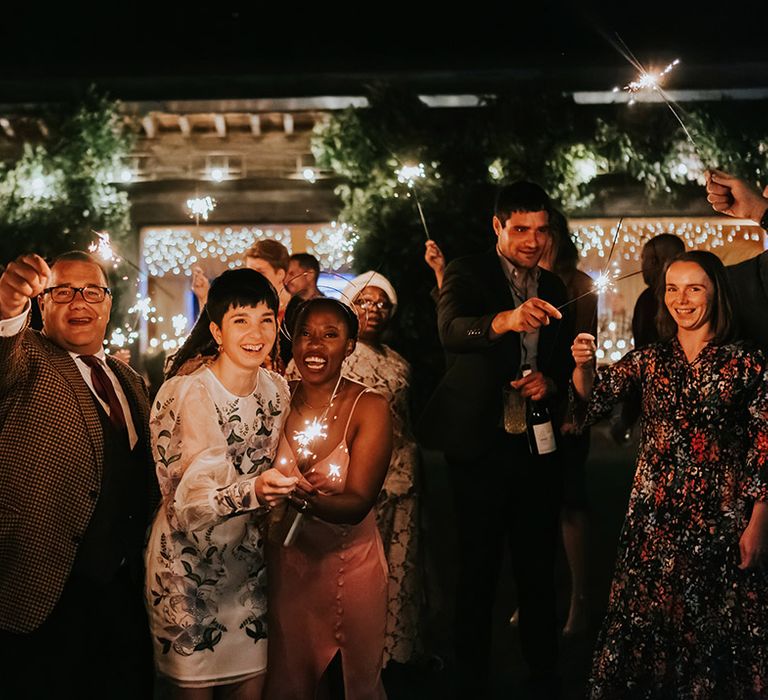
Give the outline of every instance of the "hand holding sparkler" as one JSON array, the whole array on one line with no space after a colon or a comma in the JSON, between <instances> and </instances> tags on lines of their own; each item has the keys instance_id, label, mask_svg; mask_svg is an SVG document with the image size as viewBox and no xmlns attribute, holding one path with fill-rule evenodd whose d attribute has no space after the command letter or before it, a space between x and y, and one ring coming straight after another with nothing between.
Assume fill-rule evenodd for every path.
<instances>
[{"instance_id":1,"label":"hand holding sparkler","mask_svg":"<svg viewBox=\"0 0 768 700\"><path fill-rule=\"evenodd\" d=\"M27 254L19 257L8 265L0 278L0 319L12 318L21 314L31 299L42 293L51 277L51 270L43 258L35 254Z\"/></svg>"},{"instance_id":2,"label":"hand holding sparkler","mask_svg":"<svg viewBox=\"0 0 768 700\"><path fill-rule=\"evenodd\" d=\"M508 332L529 332L546 325L550 324L550 318L561 319L562 315L560 311L547 301L534 297L526 301L514 309L500 312L494 318L491 325L492 334L498 337Z\"/></svg>"},{"instance_id":3,"label":"hand holding sparkler","mask_svg":"<svg viewBox=\"0 0 768 700\"><path fill-rule=\"evenodd\" d=\"M438 289L442 287L443 280L446 263L444 255L436 243L432 239L428 239L425 244L425 254L424 258L426 263L434 272Z\"/></svg>"},{"instance_id":4,"label":"hand holding sparkler","mask_svg":"<svg viewBox=\"0 0 768 700\"><path fill-rule=\"evenodd\" d=\"M192 269L192 275L191 288L198 302L201 309L206 305L210 283L203 270L200 266L196 265Z\"/></svg>"},{"instance_id":5,"label":"hand holding sparkler","mask_svg":"<svg viewBox=\"0 0 768 700\"><path fill-rule=\"evenodd\" d=\"M754 189L745 181L718 170L707 170L706 175L707 200L715 211L737 218L748 219L760 224L768 211L768 186L763 190L762 195Z\"/></svg>"},{"instance_id":6,"label":"hand holding sparkler","mask_svg":"<svg viewBox=\"0 0 768 700\"><path fill-rule=\"evenodd\" d=\"M278 468L270 468L258 476L254 481L254 491L259 502L271 508L290 497L296 485L299 480L297 476L290 476L284 475Z\"/></svg>"},{"instance_id":7,"label":"hand holding sparkler","mask_svg":"<svg viewBox=\"0 0 768 700\"><path fill-rule=\"evenodd\" d=\"M594 379L594 367L597 348L594 335L587 333L579 333L575 338L571 348L572 354L575 364L572 377L573 384L577 394L584 400L588 399L591 392Z\"/></svg>"}]
</instances>

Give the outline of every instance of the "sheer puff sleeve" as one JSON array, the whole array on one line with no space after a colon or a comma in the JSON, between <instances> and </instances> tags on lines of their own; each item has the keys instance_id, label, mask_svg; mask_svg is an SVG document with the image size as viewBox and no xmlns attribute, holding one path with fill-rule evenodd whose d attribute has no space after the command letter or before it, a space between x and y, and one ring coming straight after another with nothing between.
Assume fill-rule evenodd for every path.
<instances>
[{"instance_id":1,"label":"sheer puff sleeve","mask_svg":"<svg viewBox=\"0 0 768 700\"><path fill-rule=\"evenodd\" d=\"M228 458L228 444L218 421L219 411L204 384L196 375L173 378L162 386L154 404L150 423L153 455L159 484L169 523L180 530L193 531L214 525L230 517L261 508L254 491L256 472L245 477L239 476Z\"/></svg>"}]
</instances>

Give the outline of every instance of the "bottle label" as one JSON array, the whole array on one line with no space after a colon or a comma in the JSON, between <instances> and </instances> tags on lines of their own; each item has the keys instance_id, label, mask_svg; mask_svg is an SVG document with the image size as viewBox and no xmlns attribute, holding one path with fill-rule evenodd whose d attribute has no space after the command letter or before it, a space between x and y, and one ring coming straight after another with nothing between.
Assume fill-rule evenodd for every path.
<instances>
[{"instance_id":1,"label":"bottle label","mask_svg":"<svg viewBox=\"0 0 768 700\"><path fill-rule=\"evenodd\" d=\"M540 455L548 454L556 451L556 445L554 433L551 421L541 424L536 424L532 426L538 453Z\"/></svg>"}]
</instances>

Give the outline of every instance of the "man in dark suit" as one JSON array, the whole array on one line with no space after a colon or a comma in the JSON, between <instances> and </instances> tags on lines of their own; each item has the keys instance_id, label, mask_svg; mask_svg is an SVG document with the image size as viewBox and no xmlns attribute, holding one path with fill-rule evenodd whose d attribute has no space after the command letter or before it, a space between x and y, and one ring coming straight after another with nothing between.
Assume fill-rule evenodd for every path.
<instances>
[{"instance_id":1,"label":"man in dark suit","mask_svg":"<svg viewBox=\"0 0 768 700\"><path fill-rule=\"evenodd\" d=\"M143 603L143 571L141 551L156 488L149 445L147 392L143 381L128 365L104 355L103 342L111 308L111 296L105 272L89 254L77 251L58 257L50 267L37 255L24 255L8 265L0 280L0 666L0 688L10 697L151 698L153 676L149 633ZM31 302L36 296L42 313L43 333L27 328Z\"/></svg>"},{"instance_id":2,"label":"man in dark suit","mask_svg":"<svg viewBox=\"0 0 768 700\"><path fill-rule=\"evenodd\" d=\"M557 624L555 610L554 563L557 542L561 481L559 453L533 456L525 434L508 434L502 422L503 389L511 384L527 399L550 403L565 396L572 365L569 348L574 337L570 321L555 308L566 303L566 288L555 275L537 266L549 234L550 199L538 185L521 181L499 191L492 223L497 239L495 247L483 253L455 260L447 266L438 304L438 321L441 340L448 355L446 373L425 409L420 432L426 446L443 450L454 477L460 564L456 611L458 696L480 698L487 693L493 606L504 546L509 542L518 595L521 648L530 670L530 683L533 697L557 697ZM530 364L534 372L520 379L521 364Z\"/></svg>"},{"instance_id":3,"label":"man in dark suit","mask_svg":"<svg viewBox=\"0 0 768 700\"><path fill-rule=\"evenodd\" d=\"M757 256L726 268L733 295L733 309L738 325L739 336L757 344L764 352L768 353L768 315L764 312L768 305L768 250ZM717 170L707 172L707 198L715 211L737 218L752 220L768 232L768 186L760 193L743 180Z\"/></svg>"}]
</instances>

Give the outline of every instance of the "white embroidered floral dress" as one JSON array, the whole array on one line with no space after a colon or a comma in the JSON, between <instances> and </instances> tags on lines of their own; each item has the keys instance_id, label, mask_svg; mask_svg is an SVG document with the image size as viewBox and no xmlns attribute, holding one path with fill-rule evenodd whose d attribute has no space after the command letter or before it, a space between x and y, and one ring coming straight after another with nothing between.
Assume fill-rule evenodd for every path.
<instances>
[{"instance_id":1,"label":"white embroidered floral dress","mask_svg":"<svg viewBox=\"0 0 768 700\"><path fill-rule=\"evenodd\" d=\"M158 671L181 686L192 687L231 683L262 673L266 667L266 573L259 526L262 513L253 489L255 477L271 466L290 400L287 384L280 376L261 367L255 392L242 397L229 392L207 366L190 375L172 378L161 387L153 405L150 423L153 453L162 500L152 526L146 553L147 571L145 593Z\"/></svg>"}]
</instances>

